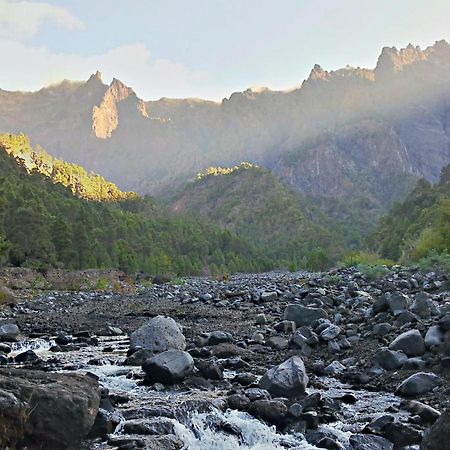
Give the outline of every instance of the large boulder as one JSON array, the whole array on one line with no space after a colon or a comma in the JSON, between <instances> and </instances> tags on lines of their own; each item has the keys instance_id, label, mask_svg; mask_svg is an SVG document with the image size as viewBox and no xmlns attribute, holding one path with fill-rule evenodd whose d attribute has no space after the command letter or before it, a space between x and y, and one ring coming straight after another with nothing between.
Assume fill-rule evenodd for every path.
<instances>
[{"instance_id":1,"label":"large boulder","mask_svg":"<svg viewBox=\"0 0 450 450\"><path fill-rule=\"evenodd\" d=\"M0 341L15 341L19 335L20 331L17 325L13 323L5 323L0 325Z\"/></svg>"},{"instance_id":2,"label":"large boulder","mask_svg":"<svg viewBox=\"0 0 450 450\"><path fill-rule=\"evenodd\" d=\"M416 356L420 356L424 354L426 349L424 340L421 334L418 330L410 330L399 335L389 346L389 350L396 350L403 351L407 356L411 357Z\"/></svg>"},{"instance_id":3,"label":"large boulder","mask_svg":"<svg viewBox=\"0 0 450 450\"><path fill-rule=\"evenodd\" d=\"M13 305L17 304L17 299L13 291L7 287L0 285L0 306L5 305Z\"/></svg>"},{"instance_id":4,"label":"large boulder","mask_svg":"<svg viewBox=\"0 0 450 450\"><path fill-rule=\"evenodd\" d=\"M420 395L431 391L443 381L438 376L433 373L420 372L410 376L406 379L398 386L397 391L398 394L406 396L411 396Z\"/></svg>"},{"instance_id":5,"label":"large boulder","mask_svg":"<svg viewBox=\"0 0 450 450\"><path fill-rule=\"evenodd\" d=\"M349 440L352 450L393 450L393 443L383 437L374 435L366 434L354 434L356 435L351 435Z\"/></svg>"},{"instance_id":6,"label":"large boulder","mask_svg":"<svg viewBox=\"0 0 450 450\"><path fill-rule=\"evenodd\" d=\"M130 335L130 345L131 349L142 348L150 351L154 353L164 352L171 349L182 350L186 349L186 342L180 325L179 325L170 317L157 316L153 318L139 328Z\"/></svg>"},{"instance_id":7,"label":"large boulder","mask_svg":"<svg viewBox=\"0 0 450 450\"><path fill-rule=\"evenodd\" d=\"M305 393L305 390L309 380L306 371L303 361L299 356L293 356L278 366L272 368L266 372L259 382L259 387L268 391L273 397L294 397Z\"/></svg>"},{"instance_id":8,"label":"large boulder","mask_svg":"<svg viewBox=\"0 0 450 450\"><path fill-rule=\"evenodd\" d=\"M431 428L428 433L423 440L420 447L421 450L430 450L443 449L447 448L450 441L450 408L448 408L440 417Z\"/></svg>"},{"instance_id":9,"label":"large boulder","mask_svg":"<svg viewBox=\"0 0 450 450\"><path fill-rule=\"evenodd\" d=\"M319 319L328 317L326 311L321 308L307 307L301 305L295 304L289 304L286 308L284 312L284 320L294 321L297 327L306 326L310 326L314 322Z\"/></svg>"},{"instance_id":10,"label":"large boulder","mask_svg":"<svg viewBox=\"0 0 450 450\"><path fill-rule=\"evenodd\" d=\"M99 408L100 394L97 380L92 377L75 374L55 374L32 370L8 369L0 369L0 422L2 431L0 435L0 448L14 448L18 445L25 446L32 444L34 448L42 448L56 450L75 447L90 431L94 423Z\"/></svg>"},{"instance_id":11,"label":"large boulder","mask_svg":"<svg viewBox=\"0 0 450 450\"><path fill-rule=\"evenodd\" d=\"M374 355L374 362L380 367L386 370L395 370L402 366L402 365L408 358L403 352L390 350L387 348L383 347L378 349Z\"/></svg>"},{"instance_id":12,"label":"large boulder","mask_svg":"<svg viewBox=\"0 0 450 450\"><path fill-rule=\"evenodd\" d=\"M170 350L160 353L145 361L142 368L146 374L146 383L154 383L173 384L183 380L192 372L194 365L193 359L189 353L178 350Z\"/></svg>"}]
</instances>

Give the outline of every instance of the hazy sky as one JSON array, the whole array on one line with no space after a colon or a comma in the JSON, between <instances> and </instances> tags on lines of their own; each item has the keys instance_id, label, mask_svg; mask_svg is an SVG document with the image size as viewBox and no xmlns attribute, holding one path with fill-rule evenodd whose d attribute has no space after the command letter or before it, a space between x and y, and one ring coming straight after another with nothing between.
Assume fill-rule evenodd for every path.
<instances>
[{"instance_id":1,"label":"hazy sky","mask_svg":"<svg viewBox=\"0 0 450 450\"><path fill-rule=\"evenodd\" d=\"M450 40L450 0L68 0L28 1L0 0L0 88L11 90L33 90L64 79L83 80L98 69L102 72L104 81L109 83L112 77L119 78L145 100L166 97L201 97L221 100L233 92L257 85L267 86L273 89L285 89L301 83L316 62L328 70L350 65L373 68L383 46L405 47L409 42L425 47L440 39Z\"/></svg>"}]
</instances>

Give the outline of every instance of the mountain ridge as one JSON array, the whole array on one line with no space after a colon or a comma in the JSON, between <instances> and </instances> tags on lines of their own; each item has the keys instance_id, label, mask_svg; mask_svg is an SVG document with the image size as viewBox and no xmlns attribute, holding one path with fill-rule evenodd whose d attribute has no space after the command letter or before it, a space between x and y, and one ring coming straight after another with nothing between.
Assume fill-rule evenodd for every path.
<instances>
[{"instance_id":1,"label":"mountain ridge","mask_svg":"<svg viewBox=\"0 0 450 450\"><path fill-rule=\"evenodd\" d=\"M287 91L272 91L268 89L250 89L234 93L220 103L195 99L163 99L146 102L138 98L133 90L117 80L104 84L99 73L93 74L88 81L80 84L62 84L30 94L0 92L0 131L14 132L24 131L32 140L52 149L55 156L81 165L110 179L123 189L146 193L158 194L181 185L209 166L233 166L245 160L271 170L292 189L312 197L323 196L341 201L368 200L375 219L405 194L420 176L436 183L441 167L450 162L450 45L443 40L423 50L411 45L404 49L384 47L374 70L347 67L327 72L317 65L299 88ZM330 176L331 168L339 175Z\"/></svg>"}]
</instances>

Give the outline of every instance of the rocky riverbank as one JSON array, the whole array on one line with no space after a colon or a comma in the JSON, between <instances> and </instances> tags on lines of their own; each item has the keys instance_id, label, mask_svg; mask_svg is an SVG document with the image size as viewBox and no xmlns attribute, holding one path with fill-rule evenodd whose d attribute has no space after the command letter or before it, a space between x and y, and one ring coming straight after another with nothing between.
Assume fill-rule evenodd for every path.
<instances>
[{"instance_id":1,"label":"rocky riverbank","mask_svg":"<svg viewBox=\"0 0 450 450\"><path fill-rule=\"evenodd\" d=\"M434 448L431 440L448 433L448 422L438 418L448 405L450 389L450 299L448 279L436 274L422 274L414 270L395 267L382 280L372 281L352 268L327 274L279 273L235 276L226 281L197 278L183 280L182 284L139 286L136 293L44 291L38 295L15 291L17 299L0 310L0 363L6 367L0 371L1 448L68 448L241 449L395 449ZM52 397L57 390L45 387L58 385L61 393ZM426 436L434 422L439 429ZM57 398L74 408L59 406ZM39 408L32 402L40 395Z\"/></svg>"}]
</instances>

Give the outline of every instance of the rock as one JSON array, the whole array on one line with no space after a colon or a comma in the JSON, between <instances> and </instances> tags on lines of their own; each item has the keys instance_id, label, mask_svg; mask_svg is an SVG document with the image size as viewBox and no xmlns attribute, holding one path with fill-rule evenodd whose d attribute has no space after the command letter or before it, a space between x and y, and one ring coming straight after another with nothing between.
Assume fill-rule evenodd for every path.
<instances>
[{"instance_id":1,"label":"rock","mask_svg":"<svg viewBox=\"0 0 450 450\"><path fill-rule=\"evenodd\" d=\"M246 411L249 407L251 403L250 399L246 396L242 394L234 394L227 397L227 403L229 408L242 411Z\"/></svg>"},{"instance_id":2,"label":"rock","mask_svg":"<svg viewBox=\"0 0 450 450\"><path fill-rule=\"evenodd\" d=\"M259 387L268 391L272 396L279 397L294 397L305 393L305 389L308 383L308 379L303 361L299 356L293 356L281 364L268 370L264 375L259 382Z\"/></svg>"},{"instance_id":3,"label":"rock","mask_svg":"<svg viewBox=\"0 0 450 450\"><path fill-rule=\"evenodd\" d=\"M346 368L345 366L338 361L334 361L328 365L324 370L325 373L331 375L335 375L343 372Z\"/></svg>"},{"instance_id":4,"label":"rock","mask_svg":"<svg viewBox=\"0 0 450 450\"><path fill-rule=\"evenodd\" d=\"M385 429L384 434L394 445L394 449L403 448L410 445L420 444L422 438L422 434L419 430L408 424L403 423L396 421L388 425Z\"/></svg>"},{"instance_id":5,"label":"rock","mask_svg":"<svg viewBox=\"0 0 450 450\"><path fill-rule=\"evenodd\" d=\"M374 362L380 367L386 370L395 370L402 366L403 363L407 360L407 356L403 352L390 350L384 347L377 350L374 356Z\"/></svg>"},{"instance_id":6,"label":"rock","mask_svg":"<svg viewBox=\"0 0 450 450\"><path fill-rule=\"evenodd\" d=\"M219 362L218 362L217 358L214 357L208 360L204 360L198 359L195 365L203 376L207 379L214 380L219 380L223 379L223 372Z\"/></svg>"},{"instance_id":7,"label":"rock","mask_svg":"<svg viewBox=\"0 0 450 450\"><path fill-rule=\"evenodd\" d=\"M448 313L441 318L438 323L441 328L445 331L450 331L450 314Z\"/></svg>"},{"instance_id":8,"label":"rock","mask_svg":"<svg viewBox=\"0 0 450 450\"><path fill-rule=\"evenodd\" d=\"M16 296L12 290L4 286L0 285L0 306L5 305L13 305L17 304L17 300Z\"/></svg>"},{"instance_id":9,"label":"rock","mask_svg":"<svg viewBox=\"0 0 450 450\"><path fill-rule=\"evenodd\" d=\"M426 363L422 358L417 357L413 358L410 358L403 362L402 369L407 370L421 370L425 369L426 365Z\"/></svg>"},{"instance_id":10,"label":"rock","mask_svg":"<svg viewBox=\"0 0 450 450\"><path fill-rule=\"evenodd\" d=\"M0 342L0 352L5 354L9 354L11 351L11 346L7 344L3 343Z\"/></svg>"},{"instance_id":11,"label":"rock","mask_svg":"<svg viewBox=\"0 0 450 450\"><path fill-rule=\"evenodd\" d=\"M297 327L305 326L309 326L315 321L319 319L328 317L326 311L321 308L306 307L301 305L295 304L289 304L286 308L283 315L284 320L289 320L294 321Z\"/></svg>"},{"instance_id":12,"label":"rock","mask_svg":"<svg viewBox=\"0 0 450 450\"><path fill-rule=\"evenodd\" d=\"M265 314L261 313L255 317L255 324L258 325L262 325L267 323L267 318Z\"/></svg>"},{"instance_id":13,"label":"rock","mask_svg":"<svg viewBox=\"0 0 450 450\"><path fill-rule=\"evenodd\" d=\"M277 292L263 292L260 297L261 302L270 302L275 301L278 299L278 295Z\"/></svg>"},{"instance_id":14,"label":"rock","mask_svg":"<svg viewBox=\"0 0 450 450\"><path fill-rule=\"evenodd\" d=\"M271 399L269 392L263 389L255 388L249 388L245 390L245 395L252 401L263 399L267 400Z\"/></svg>"},{"instance_id":15,"label":"rock","mask_svg":"<svg viewBox=\"0 0 450 450\"><path fill-rule=\"evenodd\" d=\"M404 352L408 356L420 356L424 354L426 349L424 340L421 334L418 330L410 330L399 335L389 346L389 350L399 350Z\"/></svg>"},{"instance_id":16,"label":"rock","mask_svg":"<svg viewBox=\"0 0 450 450\"><path fill-rule=\"evenodd\" d=\"M287 320L283 320L275 324L273 327L276 331L286 333L290 333L295 331L296 330L296 326L294 321Z\"/></svg>"},{"instance_id":17,"label":"rock","mask_svg":"<svg viewBox=\"0 0 450 450\"><path fill-rule=\"evenodd\" d=\"M332 324L322 331L320 335L323 340L328 341L334 339L339 335L341 330L339 326Z\"/></svg>"},{"instance_id":18,"label":"rock","mask_svg":"<svg viewBox=\"0 0 450 450\"><path fill-rule=\"evenodd\" d=\"M429 318L431 314L430 301L429 295L425 292L420 292L415 295L414 300L410 308L410 311L415 314L419 317L423 319Z\"/></svg>"},{"instance_id":19,"label":"rock","mask_svg":"<svg viewBox=\"0 0 450 450\"><path fill-rule=\"evenodd\" d=\"M383 336L390 332L392 328L392 325L388 323L384 322L379 324L374 325L373 330L373 334L377 336Z\"/></svg>"},{"instance_id":20,"label":"rock","mask_svg":"<svg viewBox=\"0 0 450 450\"><path fill-rule=\"evenodd\" d=\"M118 327L107 325L99 331L98 330L97 335L102 336L119 336L123 334L123 331Z\"/></svg>"},{"instance_id":21,"label":"rock","mask_svg":"<svg viewBox=\"0 0 450 450\"><path fill-rule=\"evenodd\" d=\"M420 416L425 423L434 423L440 416L440 412L430 406L418 401L412 400L405 405L405 409L411 413L411 414Z\"/></svg>"},{"instance_id":22,"label":"rock","mask_svg":"<svg viewBox=\"0 0 450 450\"><path fill-rule=\"evenodd\" d=\"M17 325L13 323L7 323L0 325L0 341L7 341L11 342L16 340L20 333L20 331Z\"/></svg>"},{"instance_id":23,"label":"rock","mask_svg":"<svg viewBox=\"0 0 450 450\"><path fill-rule=\"evenodd\" d=\"M444 411L444 412L431 428L424 438L420 446L420 450L431 450L444 449L448 448L450 440L450 407Z\"/></svg>"},{"instance_id":24,"label":"rock","mask_svg":"<svg viewBox=\"0 0 450 450\"><path fill-rule=\"evenodd\" d=\"M98 412L100 400L100 394L97 380L92 377L75 374L48 373L35 370L11 369L0 369L0 404L2 428L0 435L0 448L14 447L20 442L23 446L31 445L36 448L59 449L74 446L89 433Z\"/></svg>"},{"instance_id":25,"label":"rock","mask_svg":"<svg viewBox=\"0 0 450 450\"><path fill-rule=\"evenodd\" d=\"M251 414L268 422L274 424L281 424L287 414L287 407L284 402L276 400L256 400L251 404L250 409Z\"/></svg>"},{"instance_id":26,"label":"rock","mask_svg":"<svg viewBox=\"0 0 450 450\"><path fill-rule=\"evenodd\" d=\"M436 346L438 346L443 343L445 337L444 333L439 325L434 325L429 328L425 336L425 337L424 341L427 348L432 348Z\"/></svg>"},{"instance_id":27,"label":"rock","mask_svg":"<svg viewBox=\"0 0 450 450\"><path fill-rule=\"evenodd\" d=\"M153 352L149 350L143 349L139 349L126 358L124 365L131 366L140 366L148 359L153 356Z\"/></svg>"},{"instance_id":28,"label":"rock","mask_svg":"<svg viewBox=\"0 0 450 450\"><path fill-rule=\"evenodd\" d=\"M354 434L356 435L351 435L349 440L352 450L392 450L394 446L392 442L380 436L363 434Z\"/></svg>"},{"instance_id":29,"label":"rock","mask_svg":"<svg viewBox=\"0 0 450 450\"><path fill-rule=\"evenodd\" d=\"M420 395L431 391L440 384L442 380L437 376L433 373L420 372L410 376L399 385L397 389L397 393L401 395L407 396L411 396Z\"/></svg>"},{"instance_id":30,"label":"rock","mask_svg":"<svg viewBox=\"0 0 450 450\"><path fill-rule=\"evenodd\" d=\"M113 434L109 436L108 443L110 445L121 450L133 450L137 449L156 450L181 450L184 446L183 441L178 437L174 435L156 436L140 435L142 436L134 435L115 435Z\"/></svg>"},{"instance_id":31,"label":"rock","mask_svg":"<svg viewBox=\"0 0 450 450\"><path fill-rule=\"evenodd\" d=\"M169 317L158 316L153 318L139 328L130 335L130 346L132 350L138 347L151 351L155 353L164 352L171 349L184 350L186 347L185 337L182 333L181 328L173 319Z\"/></svg>"},{"instance_id":32,"label":"rock","mask_svg":"<svg viewBox=\"0 0 450 450\"><path fill-rule=\"evenodd\" d=\"M396 316L398 315L407 309L410 303L410 300L408 296L400 292L392 292L387 298L387 302L388 306L392 313Z\"/></svg>"},{"instance_id":33,"label":"rock","mask_svg":"<svg viewBox=\"0 0 450 450\"><path fill-rule=\"evenodd\" d=\"M283 350L287 348L288 346L288 340L284 338L281 336L273 336L266 340L266 345L276 350Z\"/></svg>"},{"instance_id":34,"label":"rock","mask_svg":"<svg viewBox=\"0 0 450 450\"><path fill-rule=\"evenodd\" d=\"M158 417L158 418L143 419L139 419L127 421L123 424L123 430L124 434L152 435L162 435L175 434L174 425L173 421L167 418Z\"/></svg>"},{"instance_id":35,"label":"rock","mask_svg":"<svg viewBox=\"0 0 450 450\"><path fill-rule=\"evenodd\" d=\"M212 346L217 345L221 343L231 342L232 338L231 334L228 333L223 331L214 331L210 333L208 333L205 343L206 346Z\"/></svg>"},{"instance_id":36,"label":"rock","mask_svg":"<svg viewBox=\"0 0 450 450\"><path fill-rule=\"evenodd\" d=\"M28 350L26 351L21 353L17 355L14 359L16 363L26 363L33 362L39 360L39 356L32 350Z\"/></svg>"},{"instance_id":37,"label":"rock","mask_svg":"<svg viewBox=\"0 0 450 450\"><path fill-rule=\"evenodd\" d=\"M146 374L146 383L154 383L173 384L186 378L192 371L194 366L194 362L190 354L186 352L178 350L169 350L158 354L144 362L142 368Z\"/></svg>"}]
</instances>

